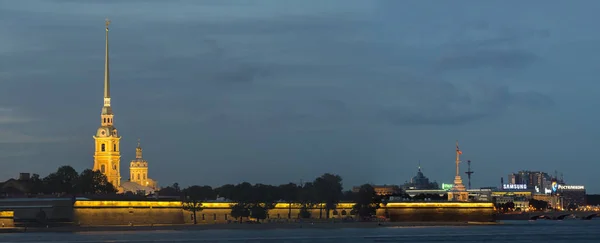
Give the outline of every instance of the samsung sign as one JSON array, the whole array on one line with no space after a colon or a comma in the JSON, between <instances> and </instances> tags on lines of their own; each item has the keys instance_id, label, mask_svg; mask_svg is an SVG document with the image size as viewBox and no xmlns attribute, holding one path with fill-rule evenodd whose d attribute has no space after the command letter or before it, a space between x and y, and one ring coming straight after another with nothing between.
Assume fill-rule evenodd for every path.
<instances>
[{"instance_id":1,"label":"samsung sign","mask_svg":"<svg viewBox=\"0 0 600 243\"><path fill-rule=\"evenodd\" d=\"M585 190L584 186L582 185L558 185L558 189L561 190Z\"/></svg>"},{"instance_id":2,"label":"samsung sign","mask_svg":"<svg viewBox=\"0 0 600 243\"><path fill-rule=\"evenodd\" d=\"M527 185L525 184L504 184L502 188L505 190L525 190L527 189Z\"/></svg>"}]
</instances>

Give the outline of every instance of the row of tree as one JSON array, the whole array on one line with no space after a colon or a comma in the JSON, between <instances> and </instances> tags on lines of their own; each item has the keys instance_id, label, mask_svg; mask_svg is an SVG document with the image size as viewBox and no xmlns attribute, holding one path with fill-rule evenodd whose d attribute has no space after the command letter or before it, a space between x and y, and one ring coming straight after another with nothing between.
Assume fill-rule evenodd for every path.
<instances>
[{"instance_id":1,"label":"row of tree","mask_svg":"<svg viewBox=\"0 0 600 243\"><path fill-rule=\"evenodd\" d=\"M80 173L70 166L61 166L54 172L43 178L40 178L39 175L35 174L27 181L23 182L27 188L26 193L35 195L42 194L81 195L100 194L112 194L117 192L116 188L108 181L105 175L98 171L87 169Z\"/></svg>"},{"instance_id":2,"label":"row of tree","mask_svg":"<svg viewBox=\"0 0 600 243\"><path fill-rule=\"evenodd\" d=\"M253 218L259 220L266 219L269 210L274 208L275 204L279 202L289 203L287 218L295 218L292 214L292 204L300 204L299 218L310 218L312 209L319 209L319 218L328 218L332 210L336 210L337 204L341 202L355 202L354 208L351 213L365 219L372 217L381 202L387 198L378 196L372 186L363 184L357 192L349 191L343 191L342 184L342 178L338 175L326 173L313 181L301 184L290 183L277 186L261 184L251 184L246 182L235 185L229 184L213 189L209 186L191 186L182 190L176 183L172 186L161 189L159 195L180 196L184 204L184 209L192 212L196 224L196 213L202 210L202 202L223 198L232 202L231 215L240 221L244 218Z\"/></svg>"}]
</instances>

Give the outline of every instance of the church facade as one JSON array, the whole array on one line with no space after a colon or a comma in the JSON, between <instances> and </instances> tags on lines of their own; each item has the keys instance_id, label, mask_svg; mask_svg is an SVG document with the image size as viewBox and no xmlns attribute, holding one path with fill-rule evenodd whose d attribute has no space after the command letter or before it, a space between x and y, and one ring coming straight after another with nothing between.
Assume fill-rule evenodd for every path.
<instances>
[{"instance_id":1,"label":"church facade","mask_svg":"<svg viewBox=\"0 0 600 243\"><path fill-rule=\"evenodd\" d=\"M105 61L104 84L104 98L101 116L101 124L94 137L95 142L94 163L93 170L99 171L105 175L110 183L114 185L120 193L131 192L138 193L143 192L147 194L152 193L157 187L157 183L148 177L148 163L142 157L142 149L138 140L138 146L136 149L136 158L130 164L130 179L126 181L122 180L120 168L121 153L120 148L120 142L121 138L114 124L114 116L111 105L110 88L109 55L109 39L108 35L110 22L106 20L105 47Z\"/></svg>"}]
</instances>

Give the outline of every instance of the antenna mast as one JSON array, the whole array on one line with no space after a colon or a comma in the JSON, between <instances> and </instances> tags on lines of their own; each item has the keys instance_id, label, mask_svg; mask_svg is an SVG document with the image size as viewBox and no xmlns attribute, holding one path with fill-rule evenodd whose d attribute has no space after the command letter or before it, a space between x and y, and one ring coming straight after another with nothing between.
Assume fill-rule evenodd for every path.
<instances>
[{"instance_id":1,"label":"antenna mast","mask_svg":"<svg viewBox=\"0 0 600 243\"><path fill-rule=\"evenodd\" d=\"M464 172L468 175L468 189L471 189L471 176L474 172L473 170L472 172L470 165L471 165L471 161L469 160L467 161L468 165L468 171Z\"/></svg>"}]
</instances>

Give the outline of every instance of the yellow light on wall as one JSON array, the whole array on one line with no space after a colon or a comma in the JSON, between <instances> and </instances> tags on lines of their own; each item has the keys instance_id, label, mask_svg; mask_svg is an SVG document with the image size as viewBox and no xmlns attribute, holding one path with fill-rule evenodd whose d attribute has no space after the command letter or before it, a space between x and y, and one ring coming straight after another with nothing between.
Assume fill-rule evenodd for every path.
<instances>
[{"instance_id":1,"label":"yellow light on wall","mask_svg":"<svg viewBox=\"0 0 600 243\"><path fill-rule=\"evenodd\" d=\"M14 216L14 211L0 211L0 218L13 218Z\"/></svg>"}]
</instances>

